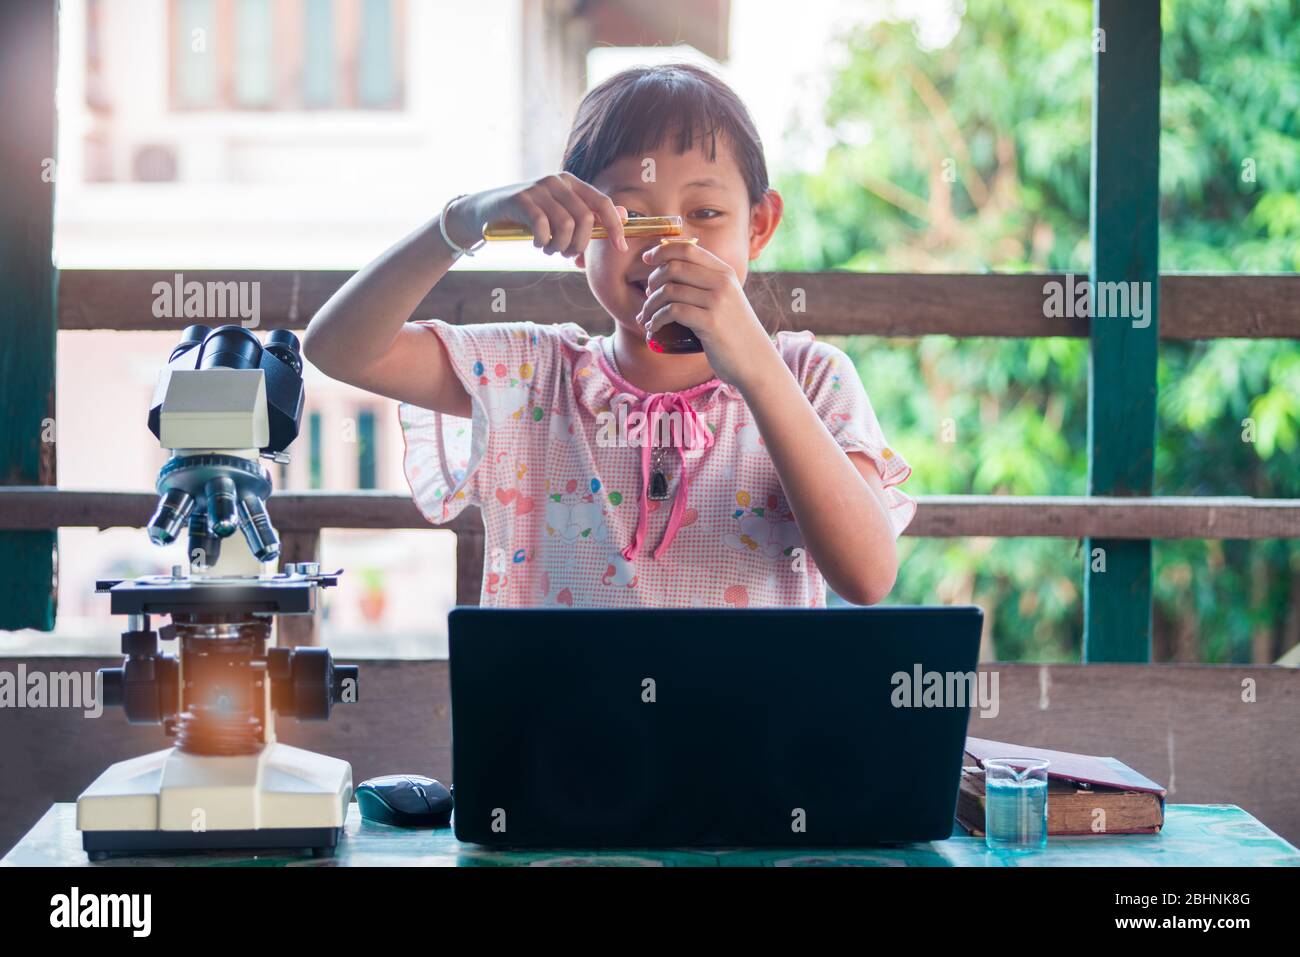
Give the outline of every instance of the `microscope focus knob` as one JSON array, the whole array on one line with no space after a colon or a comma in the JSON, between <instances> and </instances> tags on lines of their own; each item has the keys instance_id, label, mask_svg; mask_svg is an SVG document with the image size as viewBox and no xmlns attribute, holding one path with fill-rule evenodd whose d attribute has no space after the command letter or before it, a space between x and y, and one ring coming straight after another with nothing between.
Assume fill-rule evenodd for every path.
<instances>
[{"instance_id":1,"label":"microscope focus knob","mask_svg":"<svg viewBox=\"0 0 1300 957\"><path fill-rule=\"evenodd\" d=\"M101 679L101 703L108 707L121 707L124 699L124 668L101 668L98 672Z\"/></svg>"},{"instance_id":2,"label":"microscope focus knob","mask_svg":"<svg viewBox=\"0 0 1300 957\"><path fill-rule=\"evenodd\" d=\"M106 668L98 670L102 680L102 703L106 706L123 706L127 722L133 724L160 724L174 716L177 710L179 675L176 659L164 655L129 657L121 668Z\"/></svg>"},{"instance_id":3,"label":"microscope focus knob","mask_svg":"<svg viewBox=\"0 0 1300 957\"><path fill-rule=\"evenodd\" d=\"M356 703L359 695L359 666L334 664L333 703Z\"/></svg>"},{"instance_id":4,"label":"microscope focus knob","mask_svg":"<svg viewBox=\"0 0 1300 957\"><path fill-rule=\"evenodd\" d=\"M354 703L357 699L359 666L335 664L329 651L323 648L298 647L292 649L270 648L267 654L267 665L272 684L272 705L280 714L310 721L322 721L329 719L334 703Z\"/></svg>"},{"instance_id":5,"label":"microscope focus knob","mask_svg":"<svg viewBox=\"0 0 1300 957\"><path fill-rule=\"evenodd\" d=\"M323 721L329 718L335 699L335 667L328 649L304 647L294 649L291 666L294 707L295 715L301 720Z\"/></svg>"}]
</instances>

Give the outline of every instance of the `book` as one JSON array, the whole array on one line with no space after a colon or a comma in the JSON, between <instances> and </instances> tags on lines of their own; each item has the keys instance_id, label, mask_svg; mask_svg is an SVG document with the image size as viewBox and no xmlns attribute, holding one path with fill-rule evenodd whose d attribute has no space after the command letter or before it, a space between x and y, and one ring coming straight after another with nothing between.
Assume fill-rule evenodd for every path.
<instances>
[{"instance_id":1,"label":"book","mask_svg":"<svg viewBox=\"0 0 1300 957\"><path fill-rule=\"evenodd\" d=\"M985 820L984 761L997 758L1033 757L1048 759L1047 831L1049 835L1094 835L1124 833L1157 833L1163 825L1166 789L1114 758L1035 748L968 737L966 744L966 757L959 788L956 815L959 823L974 836L983 836Z\"/></svg>"}]
</instances>

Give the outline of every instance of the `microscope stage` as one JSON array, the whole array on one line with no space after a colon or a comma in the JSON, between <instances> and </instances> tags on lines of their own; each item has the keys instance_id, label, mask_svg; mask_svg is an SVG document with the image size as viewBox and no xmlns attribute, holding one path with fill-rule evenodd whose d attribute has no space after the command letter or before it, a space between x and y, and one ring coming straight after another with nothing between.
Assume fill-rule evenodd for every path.
<instances>
[{"instance_id":1,"label":"microscope stage","mask_svg":"<svg viewBox=\"0 0 1300 957\"><path fill-rule=\"evenodd\" d=\"M97 592L109 591L111 614L157 614L232 611L263 612L273 614L309 614L315 611L317 588L337 585L337 575L324 574L310 577L297 576L210 578L177 578L163 575L124 580L101 580L96 583Z\"/></svg>"}]
</instances>

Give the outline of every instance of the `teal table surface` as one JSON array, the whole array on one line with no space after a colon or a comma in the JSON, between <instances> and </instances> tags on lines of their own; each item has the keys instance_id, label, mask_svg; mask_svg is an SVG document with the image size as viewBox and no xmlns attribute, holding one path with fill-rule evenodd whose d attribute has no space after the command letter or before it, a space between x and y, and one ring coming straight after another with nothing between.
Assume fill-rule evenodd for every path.
<instances>
[{"instance_id":1,"label":"teal table surface","mask_svg":"<svg viewBox=\"0 0 1300 957\"><path fill-rule=\"evenodd\" d=\"M170 856L119 857L91 865L83 851L75 823L75 804L54 804L24 838L0 861L1 866L392 866L928 866L1022 867L1029 866L1300 866L1300 851L1241 809L1231 805L1168 805L1163 831L1153 835L1103 835L1049 839L1046 850L1017 853L987 850L982 838L973 838L957 825L948 840L900 846L829 850L817 849L546 850L502 851L458 842L450 829L406 830L362 820L356 804L351 805L336 857L318 860L299 853L208 852Z\"/></svg>"}]
</instances>

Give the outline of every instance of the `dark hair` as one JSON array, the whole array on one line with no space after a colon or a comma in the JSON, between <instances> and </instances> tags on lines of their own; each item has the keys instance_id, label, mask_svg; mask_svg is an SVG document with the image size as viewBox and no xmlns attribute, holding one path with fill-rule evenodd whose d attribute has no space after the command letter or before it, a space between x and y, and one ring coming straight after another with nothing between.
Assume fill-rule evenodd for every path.
<instances>
[{"instance_id":1,"label":"dark hair","mask_svg":"<svg viewBox=\"0 0 1300 957\"><path fill-rule=\"evenodd\" d=\"M719 133L727 140L736 157L752 206L760 202L769 187L767 168L760 138L746 107L730 87L712 73L689 63L630 68L613 76L589 91L580 103L564 154L563 169L589 183L619 158L641 155L660 146L673 134L678 155L693 149L696 136L708 141L707 157L715 161Z\"/></svg>"},{"instance_id":2,"label":"dark hair","mask_svg":"<svg viewBox=\"0 0 1300 957\"><path fill-rule=\"evenodd\" d=\"M696 135L708 143L707 156L715 161L719 133L728 142L739 166L752 207L762 201L769 188L768 172L761 141L749 112L734 91L717 76L693 64L676 64L636 67L619 72L589 91L580 103L563 157L563 170L589 183L616 161L626 156L639 156L664 144L673 135L678 155L693 149ZM771 335L783 325L781 303L771 282L761 282L771 309L754 307Z\"/></svg>"}]
</instances>

